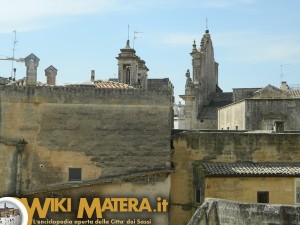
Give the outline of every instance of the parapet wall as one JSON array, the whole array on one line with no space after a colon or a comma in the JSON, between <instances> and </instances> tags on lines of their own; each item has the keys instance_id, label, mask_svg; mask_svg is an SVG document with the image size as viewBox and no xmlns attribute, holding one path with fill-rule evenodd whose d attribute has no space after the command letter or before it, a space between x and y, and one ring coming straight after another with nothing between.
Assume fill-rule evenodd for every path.
<instances>
[{"instance_id":1,"label":"parapet wall","mask_svg":"<svg viewBox=\"0 0 300 225\"><path fill-rule=\"evenodd\" d=\"M231 225L235 224L240 225L296 225L300 224L300 207L285 205L259 204L255 204L243 203L231 201L216 199L208 199L198 208L192 218L187 225Z\"/></svg>"},{"instance_id":2,"label":"parapet wall","mask_svg":"<svg viewBox=\"0 0 300 225\"><path fill-rule=\"evenodd\" d=\"M92 87L83 87L43 86L34 86L29 87L17 86L0 86L1 101L34 103L40 102L55 103L81 103L88 104L86 103L113 104L133 105L144 104L150 105L163 104L170 104L171 96L173 94L166 91L147 91L139 89L99 89Z\"/></svg>"}]
</instances>

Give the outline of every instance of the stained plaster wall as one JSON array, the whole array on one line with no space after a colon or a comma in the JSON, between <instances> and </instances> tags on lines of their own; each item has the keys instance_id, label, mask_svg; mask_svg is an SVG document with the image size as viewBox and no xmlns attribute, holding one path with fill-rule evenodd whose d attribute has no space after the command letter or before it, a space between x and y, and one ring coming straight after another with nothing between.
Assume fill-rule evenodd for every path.
<instances>
[{"instance_id":1,"label":"stained plaster wall","mask_svg":"<svg viewBox=\"0 0 300 225\"><path fill-rule=\"evenodd\" d=\"M104 177L117 176L123 174L161 169L168 169L170 164L170 133L172 121L171 97L165 92L148 92L137 90L101 90L93 88L41 87L26 87L4 86L0 88L0 138L25 139L28 143L25 148L22 161L22 174L21 191L27 192L44 189L51 184L63 184L68 182L68 167L82 167L82 181ZM15 147L11 147L4 144L0 144L2 155L7 160L1 166L1 176L8 184L0 187L1 194L7 194L15 185L15 180L10 176L14 172L16 157Z\"/></svg>"}]
</instances>

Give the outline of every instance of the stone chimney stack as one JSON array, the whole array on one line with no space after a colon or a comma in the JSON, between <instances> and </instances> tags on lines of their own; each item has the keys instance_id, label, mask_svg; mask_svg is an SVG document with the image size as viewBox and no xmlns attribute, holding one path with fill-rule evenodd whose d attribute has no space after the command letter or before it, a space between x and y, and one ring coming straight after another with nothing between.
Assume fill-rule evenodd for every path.
<instances>
[{"instance_id":1,"label":"stone chimney stack","mask_svg":"<svg viewBox=\"0 0 300 225\"><path fill-rule=\"evenodd\" d=\"M288 88L289 90L288 85L286 81L282 81L281 84L281 89L284 90L288 90Z\"/></svg>"},{"instance_id":2,"label":"stone chimney stack","mask_svg":"<svg viewBox=\"0 0 300 225\"><path fill-rule=\"evenodd\" d=\"M91 82L94 82L95 80L95 70L91 70Z\"/></svg>"},{"instance_id":3,"label":"stone chimney stack","mask_svg":"<svg viewBox=\"0 0 300 225\"><path fill-rule=\"evenodd\" d=\"M26 72L26 84L29 86L35 86L37 83L37 68L39 64L40 59L32 53L24 59L26 67L27 67Z\"/></svg>"},{"instance_id":4,"label":"stone chimney stack","mask_svg":"<svg viewBox=\"0 0 300 225\"><path fill-rule=\"evenodd\" d=\"M47 78L47 84L50 85L56 85L56 81L57 69L55 67L51 65L52 66L50 66L46 69L45 70L45 75Z\"/></svg>"}]
</instances>

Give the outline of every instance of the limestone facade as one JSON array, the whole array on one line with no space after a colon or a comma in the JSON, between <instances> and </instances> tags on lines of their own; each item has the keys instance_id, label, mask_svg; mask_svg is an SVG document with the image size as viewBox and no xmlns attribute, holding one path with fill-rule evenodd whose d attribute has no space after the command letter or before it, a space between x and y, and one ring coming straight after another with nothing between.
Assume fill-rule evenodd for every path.
<instances>
[{"instance_id":1,"label":"limestone facade","mask_svg":"<svg viewBox=\"0 0 300 225\"><path fill-rule=\"evenodd\" d=\"M290 163L299 170L300 156L299 152L300 144L300 136L299 132L270 133L262 133L235 131L182 131L174 132L172 146L173 149L172 160L174 167L174 172L171 176L171 193L170 197L171 201L170 212L171 224L187 224L197 208L204 202L206 198L219 198L250 203L257 202L257 196L258 192L269 192L269 203L298 205L296 201L296 182L299 176L296 172L292 175L285 175L283 174L275 176L269 173L262 175L255 174L241 175L228 175L213 176L208 173L204 165L208 163L214 164L243 163L286 163ZM288 168L288 167L282 165L281 169Z\"/></svg>"},{"instance_id":2,"label":"limestone facade","mask_svg":"<svg viewBox=\"0 0 300 225\"><path fill-rule=\"evenodd\" d=\"M266 87L258 90L251 94L251 97L244 99L218 109L218 129L223 130L275 130L276 123L279 122L283 123L284 130L300 130L300 121L299 117L300 111L300 94L299 90L282 90L270 85Z\"/></svg>"},{"instance_id":3,"label":"limestone facade","mask_svg":"<svg viewBox=\"0 0 300 225\"><path fill-rule=\"evenodd\" d=\"M211 36L207 29L201 40L199 50L197 48L195 40L190 54L192 57L192 75L188 69L186 75L185 94L180 96L185 102L185 129L217 129L217 107L223 106L232 102L232 93L224 93L218 85L218 64L214 58L214 51Z\"/></svg>"}]
</instances>

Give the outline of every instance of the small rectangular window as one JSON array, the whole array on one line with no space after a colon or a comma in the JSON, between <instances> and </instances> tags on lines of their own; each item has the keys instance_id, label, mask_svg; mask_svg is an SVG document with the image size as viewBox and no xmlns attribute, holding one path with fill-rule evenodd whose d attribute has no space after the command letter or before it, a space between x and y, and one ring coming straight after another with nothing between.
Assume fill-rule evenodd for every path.
<instances>
[{"instance_id":1,"label":"small rectangular window","mask_svg":"<svg viewBox=\"0 0 300 225\"><path fill-rule=\"evenodd\" d=\"M195 199L196 197L196 202L199 203L201 203L201 193L200 189L196 189L196 193L194 194L196 194Z\"/></svg>"},{"instance_id":2,"label":"small rectangular window","mask_svg":"<svg viewBox=\"0 0 300 225\"><path fill-rule=\"evenodd\" d=\"M238 130L238 126L236 126L236 130Z\"/></svg>"},{"instance_id":3,"label":"small rectangular window","mask_svg":"<svg viewBox=\"0 0 300 225\"><path fill-rule=\"evenodd\" d=\"M263 192L257 192L257 203L269 203L269 192L265 191Z\"/></svg>"},{"instance_id":4,"label":"small rectangular window","mask_svg":"<svg viewBox=\"0 0 300 225\"><path fill-rule=\"evenodd\" d=\"M69 168L69 181L81 181L82 179L82 172L81 168Z\"/></svg>"}]
</instances>

